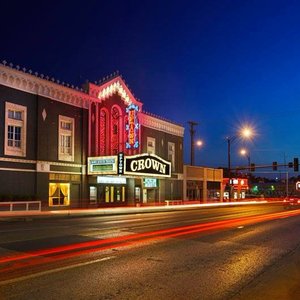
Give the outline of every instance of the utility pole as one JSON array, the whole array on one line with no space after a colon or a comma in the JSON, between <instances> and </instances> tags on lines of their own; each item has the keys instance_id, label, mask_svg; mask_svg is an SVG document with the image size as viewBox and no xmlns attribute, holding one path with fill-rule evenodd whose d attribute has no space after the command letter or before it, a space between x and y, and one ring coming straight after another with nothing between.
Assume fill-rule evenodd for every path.
<instances>
[{"instance_id":1,"label":"utility pole","mask_svg":"<svg viewBox=\"0 0 300 300\"><path fill-rule=\"evenodd\" d=\"M190 163L192 167L194 164L194 137L195 131L194 126L198 125L198 123L193 121L188 121L189 125L190 125L190 129L191 143L191 155L190 157L191 161Z\"/></svg>"}]
</instances>

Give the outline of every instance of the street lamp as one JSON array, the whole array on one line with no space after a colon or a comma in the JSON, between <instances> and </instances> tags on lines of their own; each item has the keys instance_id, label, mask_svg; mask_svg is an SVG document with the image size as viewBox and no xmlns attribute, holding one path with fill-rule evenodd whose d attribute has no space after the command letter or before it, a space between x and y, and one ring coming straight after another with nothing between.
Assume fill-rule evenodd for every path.
<instances>
[{"instance_id":1,"label":"street lamp","mask_svg":"<svg viewBox=\"0 0 300 300\"><path fill-rule=\"evenodd\" d=\"M203 145L203 141L202 140L198 140L195 142L195 146L200 149Z\"/></svg>"},{"instance_id":2,"label":"street lamp","mask_svg":"<svg viewBox=\"0 0 300 300\"><path fill-rule=\"evenodd\" d=\"M240 150L240 153L241 155L246 157L248 162L249 171L250 173L250 155L249 151L248 151L244 148Z\"/></svg>"},{"instance_id":3,"label":"street lamp","mask_svg":"<svg viewBox=\"0 0 300 300\"><path fill-rule=\"evenodd\" d=\"M254 135L253 130L252 128L248 127L243 127L238 133L237 135L229 137L226 138L227 142L227 147L228 165L228 172L229 182L230 184L231 174L231 143L232 143L238 138L249 139Z\"/></svg>"},{"instance_id":4,"label":"street lamp","mask_svg":"<svg viewBox=\"0 0 300 300\"><path fill-rule=\"evenodd\" d=\"M203 145L203 141L201 140L197 140L196 143L197 146L200 147Z\"/></svg>"}]
</instances>

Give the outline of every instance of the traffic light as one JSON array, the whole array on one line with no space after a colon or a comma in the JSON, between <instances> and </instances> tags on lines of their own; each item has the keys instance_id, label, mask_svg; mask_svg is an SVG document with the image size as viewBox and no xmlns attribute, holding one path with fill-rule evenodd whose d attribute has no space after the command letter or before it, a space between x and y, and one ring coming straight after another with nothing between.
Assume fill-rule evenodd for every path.
<instances>
[{"instance_id":1,"label":"traffic light","mask_svg":"<svg viewBox=\"0 0 300 300\"><path fill-rule=\"evenodd\" d=\"M299 162L298 158L294 158L294 171L297 172L299 171Z\"/></svg>"},{"instance_id":2,"label":"traffic light","mask_svg":"<svg viewBox=\"0 0 300 300\"><path fill-rule=\"evenodd\" d=\"M273 171L277 171L277 162L274 162L272 163Z\"/></svg>"},{"instance_id":3,"label":"traffic light","mask_svg":"<svg viewBox=\"0 0 300 300\"><path fill-rule=\"evenodd\" d=\"M250 165L250 171L253 172L255 171L255 165L256 164L252 163Z\"/></svg>"},{"instance_id":4,"label":"traffic light","mask_svg":"<svg viewBox=\"0 0 300 300\"><path fill-rule=\"evenodd\" d=\"M289 162L288 165L289 168L293 168L293 162Z\"/></svg>"}]
</instances>

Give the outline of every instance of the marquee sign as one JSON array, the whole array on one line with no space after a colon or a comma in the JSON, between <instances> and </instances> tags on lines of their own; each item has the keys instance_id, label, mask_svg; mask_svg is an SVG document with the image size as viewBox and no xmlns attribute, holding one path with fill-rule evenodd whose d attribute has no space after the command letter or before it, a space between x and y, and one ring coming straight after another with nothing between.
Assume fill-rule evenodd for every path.
<instances>
[{"instance_id":1,"label":"marquee sign","mask_svg":"<svg viewBox=\"0 0 300 300\"><path fill-rule=\"evenodd\" d=\"M139 111L139 107L138 106L134 104L130 104L126 109L126 113L128 114L128 122L126 125L125 130L126 128L128 139L127 137L126 148L128 149L135 148L135 149L139 147L138 135L138 131L140 126L138 122L137 113Z\"/></svg>"},{"instance_id":2,"label":"marquee sign","mask_svg":"<svg viewBox=\"0 0 300 300\"><path fill-rule=\"evenodd\" d=\"M145 154L136 155L132 156L124 156L124 174L133 175L151 176L158 177L171 177L171 162L165 160L154 154L145 153Z\"/></svg>"},{"instance_id":3,"label":"marquee sign","mask_svg":"<svg viewBox=\"0 0 300 300\"><path fill-rule=\"evenodd\" d=\"M117 174L118 172L118 156L103 156L101 157L88 157L88 175L99 174Z\"/></svg>"}]
</instances>

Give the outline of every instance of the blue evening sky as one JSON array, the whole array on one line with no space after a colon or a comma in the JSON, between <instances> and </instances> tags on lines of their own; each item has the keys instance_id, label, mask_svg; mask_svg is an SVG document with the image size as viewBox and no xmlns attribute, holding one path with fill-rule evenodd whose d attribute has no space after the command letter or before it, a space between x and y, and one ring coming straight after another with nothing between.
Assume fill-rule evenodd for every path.
<instances>
[{"instance_id":1,"label":"blue evening sky","mask_svg":"<svg viewBox=\"0 0 300 300\"><path fill-rule=\"evenodd\" d=\"M195 152L197 164L208 166L227 166L227 150L226 137L235 135L239 127L245 123L255 126L256 135L251 143L237 141L232 144L232 165L246 165L247 161L237 153L243 144L250 150L251 160L257 164L270 164L274 161L292 161L293 157L300 157L300 104L300 2L287 0L251 1L240 0L190 1L120 1L110 0L106 1L44 1L9 1L1 4L0 55L1 59L79 86L87 79L94 81L119 70L134 93L144 104L145 110L184 125L186 129L184 150L186 164L190 161L190 138L187 121L191 120L200 123L196 128L196 138L204 140L204 146Z\"/></svg>"}]
</instances>

